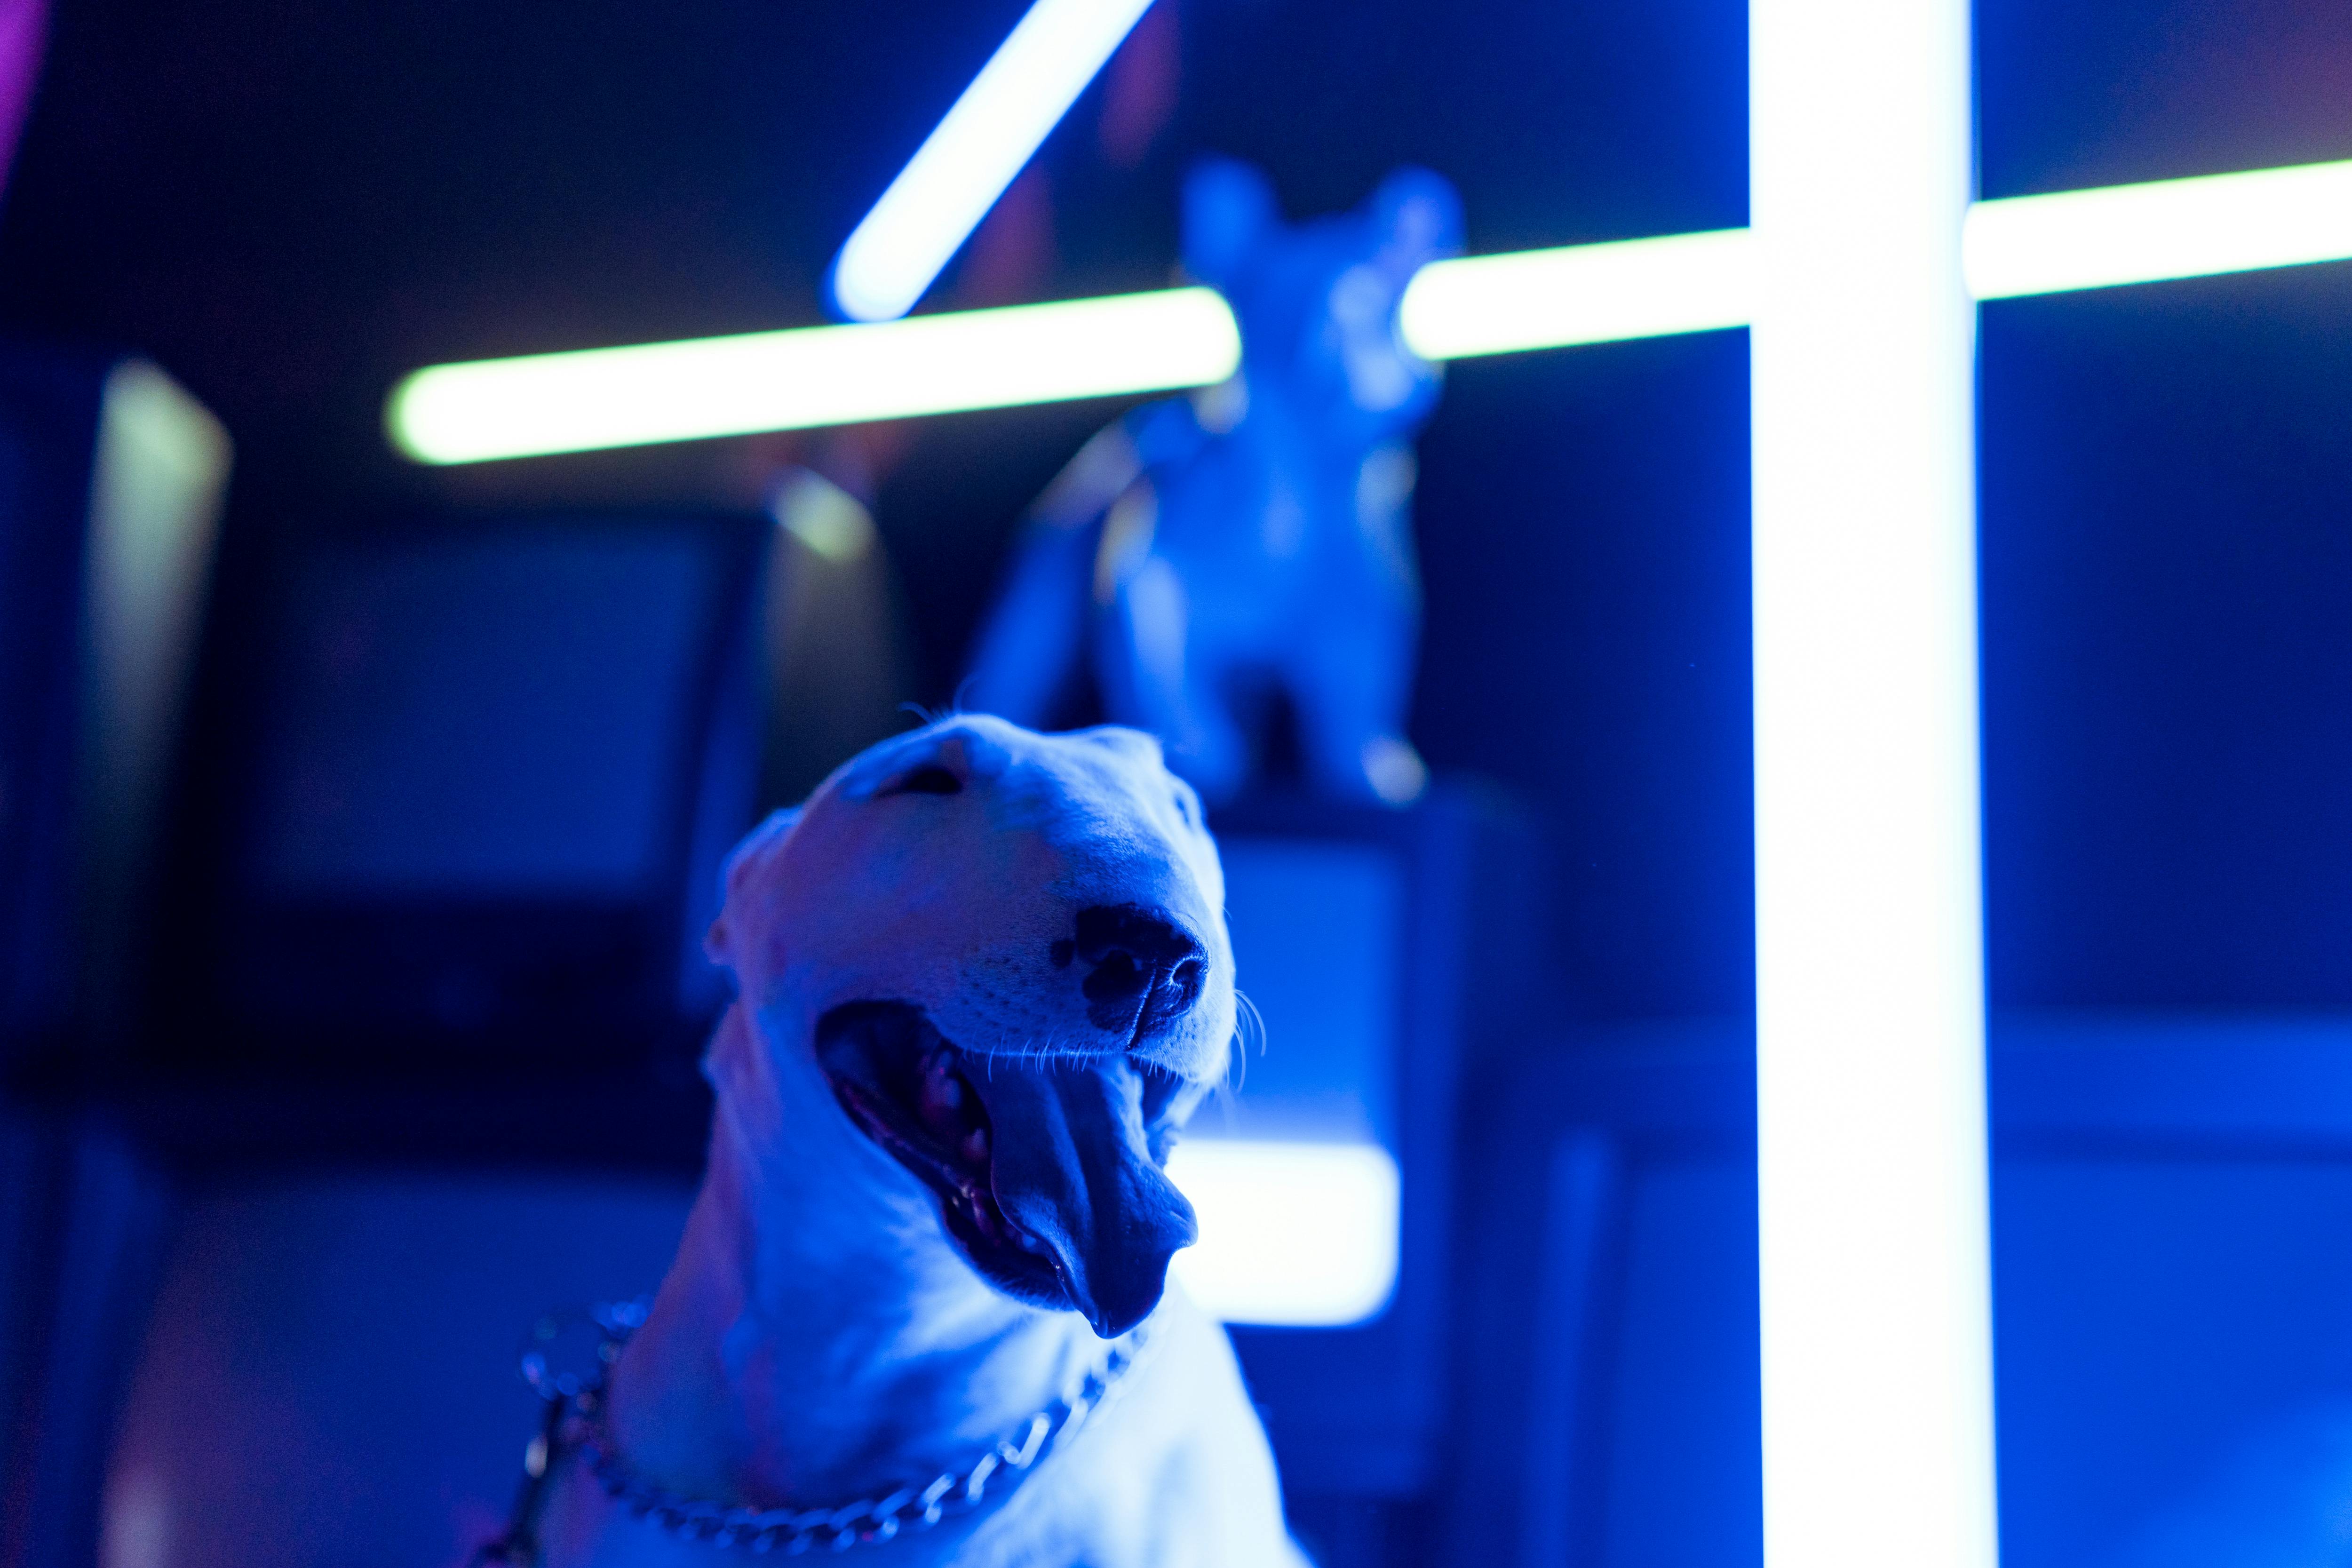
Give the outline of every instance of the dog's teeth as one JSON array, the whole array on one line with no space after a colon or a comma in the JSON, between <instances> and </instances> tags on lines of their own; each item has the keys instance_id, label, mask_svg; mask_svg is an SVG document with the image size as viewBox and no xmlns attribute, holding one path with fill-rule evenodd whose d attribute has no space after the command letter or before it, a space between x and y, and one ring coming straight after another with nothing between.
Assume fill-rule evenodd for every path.
<instances>
[{"instance_id":1,"label":"dog's teeth","mask_svg":"<svg viewBox=\"0 0 2352 1568\"><path fill-rule=\"evenodd\" d=\"M936 1131L950 1134L962 1120L960 1114L965 1100L965 1088L947 1052L940 1052L924 1058L919 1083L918 1110L923 1121Z\"/></svg>"},{"instance_id":2,"label":"dog's teeth","mask_svg":"<svg viewBox=\"0 0 2352 1568\"><path fill-rule=\"evenodd\" d=\"M986 1163L989 1156L989 1136L986 1127L975 1127L963 1140L961 1147L962 1155L968 1163L976 1166Z\"/></svg>"}]
</instances>

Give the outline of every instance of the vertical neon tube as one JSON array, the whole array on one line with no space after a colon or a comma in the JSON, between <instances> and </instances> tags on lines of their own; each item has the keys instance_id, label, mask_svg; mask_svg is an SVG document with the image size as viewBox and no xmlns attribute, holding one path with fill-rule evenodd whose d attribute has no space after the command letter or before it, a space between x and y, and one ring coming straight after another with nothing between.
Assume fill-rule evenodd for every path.
<instances>
[{"instance_id":1,"label":"vertical neon tube","mask_svg":"<svg viewBox=\"0 0 2352 1568\"><path fill-rule=\"evenodd\" d=\"M1751 214L1759 271L1751 340L1759 1204L1765 1531L1767 1568L1990 1568L1996 1561L1979 842L1973 449L1974 314L1961 274L1961 229L1973 180L1967 0L1753 0L1750 13Z\"/></svg>"}]
</instances>

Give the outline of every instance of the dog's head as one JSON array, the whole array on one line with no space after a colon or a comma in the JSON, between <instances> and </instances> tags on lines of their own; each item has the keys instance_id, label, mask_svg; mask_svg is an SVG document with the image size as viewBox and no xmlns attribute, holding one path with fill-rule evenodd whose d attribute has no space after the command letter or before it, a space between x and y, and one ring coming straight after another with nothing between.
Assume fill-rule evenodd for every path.
<instances>
[{"instance_id":1,"label":"dog's head","mask_svg":"<svg viewBox=\"0 0 2352 1568\"><path fill-rule=\"evenodd\" d=\"M1192 1212L1162 1172L1174 1134L1225 1068L1234 1021L1234 965L1223 914L1223 876L1193 790L1165 770L1157 741L1125 728L1044 736L989 717L968 714L879 744L836 771L798 813L781 813L745 841L729 864L726 908L710 938L711 953L732 968L751 1014L807 1019L804 1039L758 1032L764 1050L810 1052L841 1114L933 1194L945 1233L983 1279L1030 1303L1077 1310L1107 1338L1126 1331L1159 1301L1170 1256L1195 1237Z\"/></svg>"}]
</instances>

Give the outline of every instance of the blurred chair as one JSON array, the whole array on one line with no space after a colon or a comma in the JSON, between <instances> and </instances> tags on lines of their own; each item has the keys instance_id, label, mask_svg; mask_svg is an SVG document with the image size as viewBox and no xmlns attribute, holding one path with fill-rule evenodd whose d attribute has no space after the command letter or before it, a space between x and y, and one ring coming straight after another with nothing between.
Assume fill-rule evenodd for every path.
<instances>
[{"instance_id":1,"label":"blurred chair","mask_svg":"<svg viewBox=\"0 0 2352 1568\"><path fill-rule=\"evenodd\" d=\"M92 1120L0 1105L0 1563L9 1568L80 1568L97 1555L97 1521L92 1504L106 1469L117 1408L126 1387L129 1352L141 1332L169 1216L169 1194L153 1166L117 1132Z\"/></svg>"},{"instance_id":2,"label":"blurred chair","mask_svg":"<svg viewBox=\"0 0 2352 1568\"><path fill-rule=\"evenodd\" d=\"M1748 1568L1760 1559L1752 1056L1745 1019L1615 1026L1494 1064L1467 1094L1465 1119L1488 1129L1465 1164L1465 1308L1459 1340L1463 1381L1447 1498L1446 1562L1570 1568L1673 1563L1678 1568Z\"/></svg>"},{"instance_id":3,"label":"blurred chair","mask_svg":"<svg viewBox=\"0 0 2352 1568\"><path fill-rule=\"evenodd\" d=\"M266 1568L269 1565L457 1564L497 1527L511 1497L536 1410L515 1369L523 1336L542 1311L650 1291L674 1250L692 1187L687 1169L573 1170L208 1156L159 1131L92 1116L0 1112L0 1563L11 1568Z\"/></svg>"},{"instance_id":4,"label":"blurred chair","mask_svg":"<svg viewBox=\"0 0 2352 1568\"><path fill-rule=\"evenodd\" d=\"M122 1034L52 1030L0 1138L0 1566L449 1562L505 1508L532 1414L512 1368L520 1334L543 1309L656 1287L675 1241L699 1156L709 1102L690 1064L724 984L698 951L723 853L751 819L761 747L760 592L772 523L758 517L441 518L250 544L222 584L194 782L179 819L186 853L160 895L162 1005ZM75 616L57 614L42 648L73 646Z\"/></svg>"},{"instance_id":5,"label":"blurred chair","mask_svg":"<svg viewBox=\"0 0 2352 1568\"><path fill-rule=\"evenodd\" d=\"M753 817L761 743L761 589L772 526L761 518L647 514L419 518L381 526L314 531L257 551L254 569L225 590L225 631L214 647L211 768L198 782L165 919L173 926L162 978L173 1016L152 1019L142 1056L176 1069L211 1070L233 1060L308 1074L437 1074L462 1082L501 1065L571 1071L692 1055L725 990L699 944L716 908L719 862Z\"/></svg>"},{"instance_id":6,"label":"blurred chair","mask_svg":"<svg viewBox=\"0 0 2352 1568\"><path fill-rule=\"evenodd\" d=\"M2024 1016L1994 1021L1996 1331L2003 1562L2011 1568L2171 1568L2196 1561L2273 1565L2332 1560L2352 1507L2352 1021ZM1502 1129L1472 1180L1465 1402L1448 1502L1451 1561L1549 1568L1748 1567L1761 1560L1751 1039L1746 1020L1609 1027L1494 1074L1472 1092Z\"/></svg>"},{"instance_id":7,"label":"blurred chair","mask_svg":"<svg viewBox=\"0 0 2352 1568\"><path fill-rule=\"evenodd\" d=\"M898 579L866 503L809 468L791 467L775 475L767 508L778 525L766 588L765 637L768 688L761 797L764 808L798 803L845 760L908 724L912 659Z\"/></svg>"},{"instance_id":8,"label":"blurred chair","mask_svg":"<svg viewBox=\"0 0 2352 1568\"><path fill-rule=\"evenodd\" d=\"M1993 1084L2000 1134L1994 1194L1999 1422L2004 1563L2013 1568L2180 1568L2215 1562L2252 1568L2342 1561L2352 1549L2352 1021L2317 1017L2017 1017L1997 1029Z\"/></svg>"},{"instance_id":9,"label":"blurred chair","mask_svg":"<svg viewBox=\"0 0 2352 1568\"><path fill-rule=\"evenodd\" d=\"M155 847L175 772L184 707L213 576L215 536L230 464L229 438L208 412L151 362L120 353L0 342L0 1073L44 1053L121 1041L136 1015Z\"/></svg>"},{"instance_id":10,"label":"blurred chair","mask_svg":"<svg viewBox=\"0 0 2352 1568\"><path fill-rule=\"evenodd\" d=\"M644 1295L657 1285L677 1241L692 1191L691 1175L457 1168L214 1171L182 1186L145 1331L135 1342L119 1428L106 1464L99 1522L100 1561L110 1568L325 1568L370 1564L455 1568L498 1528L512 1498L537 1406L515 1372L524 1333L543 1311Z\"/></svg>"},{"instance_id":11,"label":"blurred chair","mask_svg":"<svg viewBox=\"0 0 2352 1568\"><path fill-rule=\"evenodd\" d=\"M1240 988L1264 1018L1262 1041L1244 1029L1241 1087L1229 1110L1203 1106L1177 1158L1209 1158L1227 1141L1375 1151L1395 1172L1390 1286L1338 1312L1229 1311L1232 1337L1273 1443L1296 1528L1328 1568L1387 1562L1441 1469L1454 1392L1457 1087L1468 1065L1523 1037L1542 986L1541 862L1526 819L1508 800L1481 788L1444 781L1404 811L1296 796L1265 796L1216 814ZM1305 1268L1356 1266L1309 1235L1285 1243L1271 1235L1286 1200L1261 1185L1248 1194L1272 1245L1238 1285L1248 1299ZM1175 1271L1209 1297L1196 1271L1220 1245L1219 1214L1204 1206L1201 1256L1180 1255Z\"/></svg>"},{"instance_id":12,"label":"blurred chair","mask_svg":"<svg viewBox=\"0 0 2352 1568\"><path fill-rule=\"evenodd\" d=\"M138 1015L154 890L155 852L178 772L185 702L213 581L215 542L232 453L227 435L207 411L152 362L104 349L0 342L0 1563L89 1560L89 1497L102 1461L120 1365L113 1354L142 1299L135 1277L155 1215L152 1192L120 1143L77 1135L73 1118L10 1102L10 1081L35 1070L126 1048ZM38 6L15 6L0 21L0 143L12 143L38 37Z\"/></svg>"}]
</instances>

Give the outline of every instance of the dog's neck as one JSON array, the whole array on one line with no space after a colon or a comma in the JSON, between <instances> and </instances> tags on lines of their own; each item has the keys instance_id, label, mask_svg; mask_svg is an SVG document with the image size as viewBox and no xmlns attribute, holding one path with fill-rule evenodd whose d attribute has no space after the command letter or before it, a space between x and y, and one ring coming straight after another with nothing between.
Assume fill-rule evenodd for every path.
<instances>
[{"instance_id":1,"label":"dog's neck","mask_svg":"<svg viewBox=\"0 0 2352 1568\"><path fill-rule=\"evenodd\" d=\"M615 1370L610 1419L616 1447L645 1479L680 1494L759 1507L836 1507L962 1467L1055 1399L1075 1371L1100 1354L1100 1346L1078 1314L1027 1308L983 1284L946 1238L929 1194L840 1115L812 1055L769 1049L762 1039L804 1039L809 1020L787 1006L764 1011L757 1030L740 1003L722 1023L709 1062L718 1098L706 1174L673 1269Z\"/></svg>"}]
</instances>

